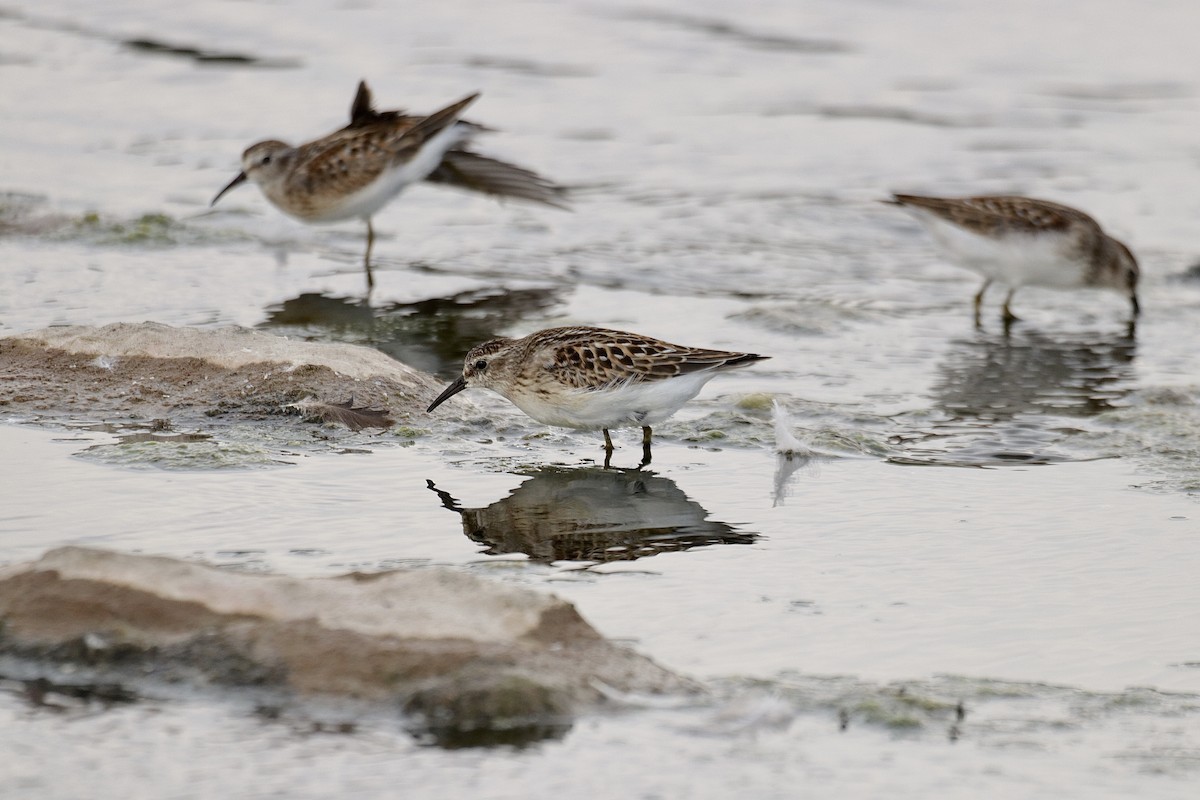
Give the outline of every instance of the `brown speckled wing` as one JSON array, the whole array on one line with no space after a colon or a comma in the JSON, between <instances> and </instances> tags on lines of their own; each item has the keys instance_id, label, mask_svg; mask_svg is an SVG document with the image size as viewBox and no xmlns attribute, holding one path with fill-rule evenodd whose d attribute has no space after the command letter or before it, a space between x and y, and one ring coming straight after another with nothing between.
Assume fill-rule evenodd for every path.
<instances>
[{"instance_id":1,"label":"brown speckled wing","mask_svg":"<svg viewBox=\"0 0 1200 800\"><path fill-rule=\"evenodd\" d=\"M344 129L325 138L302 145L297 152L298 163L304 164L306 168L293 170L288 177L289 188L295 197L326 193L349 194L370 185L391 163L383 144L386 140L384 133L377 129Z\"/></svg>"},{"instance_id":2,"label":"brown speckled wing","mask_svg":"<svg viewBox=\"0 0 1200 800\"><path fill-rule=\"evenodd\" d=\"M898 204L924 209L966 229L986 234L1021 231L1028 232L1064 232L1076 225L1098 230L1098 225L1087 215L1075 209L1051 202L1016 196L984 196L961 198L940 198L898 194L893 199Z\"/></svg>"},{"instance_id":3,"label":"brown speckled wing","mask_svg":"<svg viewBox=\"0 0 1200 800\"><path fill-rule=\"evenodd\" d=\"M387 111L382 114L370 110L370 91L363 85L352 109L353 116L350 125L325 137L302 145L298 150L298 162L307 165L303 170L294 170L289 180L295 193L309 195L319 192L349 194L367 186L392 165L408 161L426 141L457 121L458 114L479 95L471 95L426 117L391 116Z\"/></svg>"},{"instance_id":4,"label":"brown speckled wing","mask_svg":"<svg viewBox=\"0 0 1200 800\"><path fill-rule=\"evenodd\" d=\"M547 365L561 382L574 388L598 389L621 383L662 380L701 370L730 368L766 358L753 354L683 347L640 335L594 328L568 328L543 331L546 358L535 360Z\"/></svg>"}]
</instances>

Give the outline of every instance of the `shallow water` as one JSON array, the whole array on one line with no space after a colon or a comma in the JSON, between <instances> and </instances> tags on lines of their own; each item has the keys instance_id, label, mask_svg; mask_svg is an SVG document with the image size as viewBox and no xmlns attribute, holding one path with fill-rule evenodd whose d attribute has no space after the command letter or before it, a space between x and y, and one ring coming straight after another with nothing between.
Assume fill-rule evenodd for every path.
<instances>
[{"instance_id":1,"label":"shallow water","mask_svg":"<svg viewBox=\"0 0 1200 800\"><path fill-rule=\"evenodd\" d=\"M401 11L388 4L203 2L165 12L135 3L10 3L0 14L0 154L0 335L51 325L127 321L258 326L286 335L365 343L448 378L471 343L567 322L628 328L676 341L768 353L773 360L718 380L660 431L650 474L597 471L598 436L542 428L488 395L470 412L453 404L388 432L327 436L305 425L284 445L242 425L188 441L136 438L91 427L0 426L0 562L24 561L65 542L200 558L233 568L316 575L410 564L443 563L560 593L597 627L672 668L710 681L711 699L683 708L653 707L582 719L570 731L523 750L426 748L385 716L339 736L203 700L155 700L104 710L94 700L31 705L15 683L0 694L0 745L21 767L0 779L0 793L78 797L80 773L124 796L391 794L401 773L413 793L550 796L591 787L595 795L794 796L796 782L845 797L950 795L1187 796L1200 762L1200 610L1197 475L1200 448L1194 176L1200 61L1191 41L1200 13L1193 3L1089 3L1086 36L1077 23L1082 3L1008 3L1002 9L938 2L755 2L734 16L724 3L442 3ZM252 140L314 136L341 125L358 78L368 77L381 104L425 111L479 88L471 117L499 129L479 147L575 186L574 213L506 205L427 187L414 189L377 217L377 291L363 299L360 224L310 229L283 218L247 187L206 208ZM1143 317L1130 333L1120 297L1023 290L1015 305L1025 320L1005 336L993 298L978 332L968 316L977 279L939 260L921 229L876 199L890 191L1021 192L1081 206L1135 250L1144 268ZM772 454L771 396L785 407L801 440L824 456L792 463ZM620 432L615 464L637 463L636 433ZM899 685L923 698L910 718Z\"/></svg>"}]
</instances>

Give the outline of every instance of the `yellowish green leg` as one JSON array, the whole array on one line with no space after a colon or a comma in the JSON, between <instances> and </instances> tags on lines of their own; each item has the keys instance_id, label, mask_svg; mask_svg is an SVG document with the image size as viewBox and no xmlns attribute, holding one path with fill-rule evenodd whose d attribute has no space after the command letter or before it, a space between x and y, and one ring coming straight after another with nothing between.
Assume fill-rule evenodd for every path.
<instances>
[{"instance_id":1,"label":"yellowish green leg","mask_svg":"<svg viewBox=\"0 0 1200 800\"><path fill-rule=\"evenodd\" d=\"M1020 319L1012 312L1010 307L1011 301L1016 291L1015 287L1010 289L1003 304L1002 315L1004 321L1007 325Z\"/></svg>"},{"instance_id":2,"label":"yellowish green leg","mask_svg":"<svg viewBox=\"0 0 1200 800\"><path fill-rule=\"evenodd\" d=\"M642 461L639 465L639 468L646 466L651 463L651 452L652 430L649 426L642 426L643 436L643 457Z\"/></svg>"},{"instance_id":3,"label":"yellowish green leg","mask_svg":"<svg viewBox=\"0 0 1200 800\"><path fill-rule=\"evenodd\" d=\"M374 281L371 266L371 258L375 237L371 220L369 218L366 220L367 228L367 243L366 252L364 258L364 266L366 274L368 290L373 289Z\"/></svg>"},{"instance_id":4,"label":"yellowish green leg","mask_svg":"<svg viewBox=\"0 0 1200 800\"><path fill-rule=\"evenodd\" d=\"M974 320L977 327L981 326L981 309L984 297L987 290L993 281L990 278L985 280L982 286L974 297Z\"/></svg>"}]
</instances>

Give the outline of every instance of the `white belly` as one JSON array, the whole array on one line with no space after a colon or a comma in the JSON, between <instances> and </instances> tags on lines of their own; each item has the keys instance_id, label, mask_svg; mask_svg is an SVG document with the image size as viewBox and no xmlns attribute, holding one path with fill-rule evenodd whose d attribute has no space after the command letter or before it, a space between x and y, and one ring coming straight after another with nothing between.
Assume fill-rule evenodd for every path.
<instances>
[{"instance_id":1,"label":"white belly","mask_svg":"<svg viewBox=\"0 0 1200 800\"><path fill-rule=\"evenodd\" d=\"M1086 265L1072 254L1072 241L1066 236L1053 232L1035 234L1012 234L996 237L979 235L927 213L921 213L918 218L924 223L936 242L950 260L985 277L1013 287L1028 285L1065 289L1084 285Z\"/></svg>"},{"instance_id":2,"label":"white belly","mask_svg":"<svg viewBox=\"0 0 1200 800\"><path fill-rule=\"evenodd\" d=\"M464 124L456 124L444 129L426 143L408 162L392 166L385 170L369 185L340 199L325 210L307 217L306 222L329 223L355 218L370 218L408 186L425 179L440 165L446 151L470 138L473 129Z\"/></svg>"},{"instance_id":3,"label":"white belly","mask_svg":"<svg viewBox=\"0 0 1200 800\"><path fill-rule=\"evenodd\" d=\"M525 393L507 398L530 417L544 424L586 430L654 425L667 419L698 394L701 388L715 375L716 371L705 371L658 381L622 385L615 388L596 391L573 390L551 397L534 393Z\"/></svg>"}]
</instances>

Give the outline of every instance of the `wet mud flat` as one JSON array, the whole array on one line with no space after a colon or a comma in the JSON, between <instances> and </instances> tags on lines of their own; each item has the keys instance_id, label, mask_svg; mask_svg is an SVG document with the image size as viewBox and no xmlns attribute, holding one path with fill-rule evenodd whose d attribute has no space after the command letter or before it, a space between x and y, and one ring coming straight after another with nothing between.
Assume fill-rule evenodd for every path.
<instances>
[{"instance_id":1,"label":"wet mud flat","mask_svg":"<svg viewBox=\"0 0 1200 800\"><path fill-rule=\"evenodd\" d=\"M402 576L376 567L301 589L296 578L239 574L237 557L217 571L189 562L66 549L6 571L0 714L37 720L37 733L74 735L76 720L101 711L118 728L145 713L171 719L200 715L209 731L239 730L250 721L263 727L241 734L244 743L272 740L281 777L339 754L368 758L384 741L424 786L463 791L451 778L463 745L516 745L503 759L549 783L564 747L600 774L615 757L629 786L653 766L630 752L629 741L661 763L679 746L689 750L686 786L699 770L715 787L737 788L702 763L731 763L730 746L754 763L739 773L775 786L764 775L803 777L806 758L844 766L868 754L898 752L954 785L939 763L980 774L998 762L1017 775L1030 767L1029 753L1070 749L1070 758L1036 781L1043 788L1071 775L1110 796L1152 780L1167 797L1190 778L1195 695L1134 688L1105 692L1044 683L947 674L914 681L846 677L873 665L869 643L896 651L882 660L894 666L914 650L945 647L872 627L909 604L936 616L948 593L992 606L1009 583L1002 571L986 573L996 590L963 593L979 554L936 536L940 506L973 476L993 476L992 488L1009 484L998 470L917 471L877 457L796 463L744 448L726 448L718 458L667 442L656 474L572 465L527 465L508 498L479 500L473 486L514 461L513 444L454 444L456 462L424 481L427 465L447 448L446 437L432 436L415 449L381 449L347 481L326 476L345 456L325 455L313 480L337 483L336 521L304 537L299 520L310 511L280 483L223 516L214 511L231 500L193 461L183 494L199 493L204 519L195 543L166 535L147 540L154 549L210 561L223 524L253 531L235 537L251 547L272 548L262 530L284 496L294 520L276 540L346 558L345 517L365 517L377 539L396 538L386 551L411 558L419 549L411 534L440 520L478 554L437 556L451 571L422 567L414 590L443 613L455 606L491 626L516 583L544 584L515 596L526 624L508 628L509 640L451 626L388 588ZM284 406L325 393L367 396L401 420L413 418L443 384L375 353L361 370L354 359L370 350L351 346L337 359L287 353L310 345L257 334L206 356L207 332L150 324L84 330L23 346L24 381L43 394L20 415L53 428L100 419L88 403L119 419L172 420L227 437L233 428L254 429L278 447L298 430L350 431L336 422L313 426ZM721 673L770 672L772 677L686 678L688 652L703 652L708 636L728 651ZM979 526L976 535L1000 547L993 562L1014 559L1028 581L1032 567L1000 544L1015 533L992 513L958 511ZM777 514L747 502L711 515L705 507L729 499L713 487L735 481L740 496L767 489L775 466ZM904 563L920 572L945 563L925 597L882 585ZM392 627L415 615L430 639L370 628L360 617L370 602ZM461 574L488 571L473 560L513 556L529 559L497 566L500 581ZM324 617L344 586L357 622ZM407 481L423 499L381 505L380 499ZM284 601L264 604L249 580L274 583ZM797 670L833 654L858 651L833 669ZM688 645L671 646L672 631L706 628L713 627ZM337 735L302 757L296 750L313 733ZM113 377L102 360L115 358L142 369ZM537 458L572 460L551 442L540 441ZM144 474L133 492L155 494L168 486ZM150 334L176 343L163 351L136 343ZM1046 551L1076 564L1075 543ZM797 623L827 615L842 622L819 628ZM60 744L28 744L42 761ZM57 381L76 395L49 392L38 380ZM990 509L981 485L966 504ZM403 506L403 528L379 525ZM882 573L839 577L876 562ZM82 405L64 412L55 401L73 395ZM144 382L157 387L148 401L133 389ZM627 640L662 663L672 671L627 649ZM438 743L443 761L416 748ZM109 504L122 496L103 490L96 495ZM116 754L102 770L130 763ZM1114 751L1128 768L1109 769ZM783 603L785 616L763 612ZM617 630L616 643L596 632Z\"/></svg>"},{"instance_id":2,"label":"wet mud flat","mask_svg":"<svg viewBox=\"0 0 1200 800\"><path fill-rule=\"evenodd\" d=\"M1187 797L1194 775L1191 721L1200 713L1200 696L1147 689L1099 692L1058 685L949 675L888 682L786 671L770 679L683 680L622 647L605 643L561 601L498 583L433 569L309 581L236 573L173 560L62 547L32 564L9 566L0 577L0 612L6 620L0 650L0 743L17 757L0 776L0 790L63 798L87 793L72 763L81 749L98 757L88 776L117 796L151 787L166 796L195 796L239 786L304 798L359 791L381 797L380 780L461 794L485 777L494 796L517 796L532 785L537 796L579 787L602 797L610 785L651 783L672 794L702 785L697 797L731 796L748 785L753 797L786 798L803 781L871 792L881 778L868 765L885 758L907 797L920 792L967 799L998 779L1041 794L1065 782L1090 797ZM688 769L664 769L673 757Z\"/></svg>"},{"instance_id":3,"label":"wet mud flat","mask_svg":"<svg viewBox=\"0 0 1200 800\"><path fill-rule=\"evenodd\" d=\"M1041 797L1193 799L1200 756L1195 523L1200 417L1195 348L1194 132L1197 127L1196 4L1174 0L1158 10L1081 4L822 3L682 4L614 10L568 0L515 15L504 5L429 3L402 16L392 4L194 3L185 8L66 0L56 12L17 0L0 14L8 163L0 198L0 329L18 340L54 326L154 320L176 326L254 326L293 338L368 344L440 377L427 394L407 376L253 352L245 363L216 365L196 352L34 345L0 385L1 436L0 562L30 565L63 544L160 555L244 577L319 578L363 599L398 566L455 573L563 599L597 632L700 684L701 691L624 692L600 680L535 707L572 710L488 727L469 713L458 732L413 729L421 686L365 699L292 688L282 673L315 675L302 660L247 662L296 620L200 609L147 627L174 637L176 618L239 642L168 663L135 653L100 620L57 661L0 679L0 797L459 797L918 798ZM575 213L550 215L417 187L378 215L378 291L363 297L361 224L319 229L288 220L253 190L207 209L248 143L270 136L298 142L343 124L352 87L362 78L401 107L422 111L479 89L479 119L500 130L487 147L574 187ZM504 402L480 392L451 414L421 414L473 343L563 324L599 325L773 355L769 367L713 388L659 430L650 471L598 470L594 437L535 425ZM1101 299L1022 291L1023 322L1001 335L990 304L980 331L967 320L975 279L935 254L926 234L876 201L892 190L944 195L1021 193L1084 208L1134 249L1144 269L1145 315L1127 334L1121 306ZM832 457L787 461L771 452L771 401L783 406L802 445ZM480 663L526 674L485 647ZM380 661L345 665L349 686ZM317 642L318 614L296 639Z\"/></svg>"}]
</instances>

